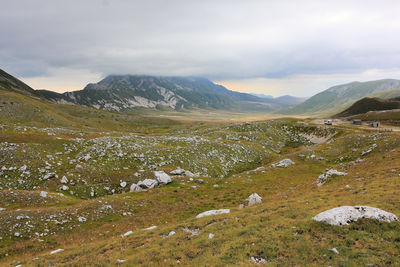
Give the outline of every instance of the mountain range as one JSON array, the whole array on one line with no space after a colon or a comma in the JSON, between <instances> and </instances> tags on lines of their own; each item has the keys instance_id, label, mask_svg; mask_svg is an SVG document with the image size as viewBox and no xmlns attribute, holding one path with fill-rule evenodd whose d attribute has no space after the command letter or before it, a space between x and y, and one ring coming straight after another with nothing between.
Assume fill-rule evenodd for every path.
<instances>
[{"instance_id":1,"label":"mountain range","mask_svg":"<svg viewBox=\"0 0 400 267\"><path fill-rule=\"evenodd\" d=\"M400 96L400 80L388 79L365 82L354 82L335 86L313 96L307 100L287 95L275 98L263 95L261 97L251 94L232 91L207 79L199 77L172 77L137 75L111 75L96 83L90 83L82 90L63 93L59 93L47 90L35 90L21 81L0 69L0 89L14 92L38 99L60 104L71 104L112 111L122 111L141 108L180 110L199 109L210 109L240 111L254 111L273 112L286 115L330 116L336 114L345 115L363 111L392 109L396 104L378 98L391 99ZM357 102L354 108L350 106L364 97L369 97L373 100L367 99Z\"/></svg>"},{"instance_id":2,"label":"mountain range","mask_svg":"<svg viewBox=\"0 0 400 267\"><path fill-rule=\"evenodd\" d=\"M193 109L199 108L204 109L210 108L215 109L238 110L257 110L270 111L289 106L299 103L297 98L288 96L276 99L262 98L249 94L232 91L220 85L215 84L207 79L199 77L169 77L137 75L110 75L99 82L88 84L83 90L68 92L61 94L46 90L38 90L38 93L47 99L57 103L82 105L99 109L122 111L138 107L151 108L158 108L165 107L176 110Z\"/></svg>"}]
</instances>

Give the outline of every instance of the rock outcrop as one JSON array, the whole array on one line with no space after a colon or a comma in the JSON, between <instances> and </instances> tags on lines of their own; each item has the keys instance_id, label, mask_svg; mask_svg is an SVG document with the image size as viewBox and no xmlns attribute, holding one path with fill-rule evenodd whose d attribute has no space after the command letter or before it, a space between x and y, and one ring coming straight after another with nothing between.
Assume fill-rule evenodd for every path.
<instances>
[{"instance_id":1,"label":"rock outcrop","mask_svg":"<svg viewBox=\"0 0 400 267\"><path fill-rule=\"evenodd\" d=\"M324 222L331 225L343 226L356 221L361 218L367 218L385 222L391 222L398 221L397 216L393 214L377 208L365 206L343 206L335 208L320 213L311 219L320 222Z\"/></svg>"},{"instance_id":2,"label":"rock outcrop","mask_svg":"<svg viewBox=\"0 0 400 267\"><path fill-rule=\"evenodd\" d=\"M206 211L197 215L196 218L201 218L207 216L215 215L224 214L230 213L230 209L220 209L218 210L212 210Z\"/></svg>"},{"instance_id":3,"label":"rock outcrop","mask_svg":"<svg viewBox=\"0 0 400 267\"><path fill-rule=\"evenodd\" d=\"M262 202L262 198L256 193L251 194L246 200L248 201L248 206L251 206Z\"/></svg>"},{"instance_id":4,"label":"rock outcrop","mask_svg":"<svg viewBox=\"0 0 400 267\"><path fill-rule=\"evenodd\" d=\"M295 164L296 163L291 160L292 159L287 158L285 159L284 159L277 163L272 164L271 166L274 167L284 167L284 168Z\"/></svg>"},{"instance_id":5,"label":"rock outcrop","mask_svg":"<svg viewBox=\"0 0 400 267\"><path fill-rule=\"evenodd\" d=\"M330 177L335 175L340 176L344 176L348 174L344 172L340 172L334 169L331 169L322 174L318 177L316 182L318 186L320 186L324 184Z\"/></svg>"}]
</instances>

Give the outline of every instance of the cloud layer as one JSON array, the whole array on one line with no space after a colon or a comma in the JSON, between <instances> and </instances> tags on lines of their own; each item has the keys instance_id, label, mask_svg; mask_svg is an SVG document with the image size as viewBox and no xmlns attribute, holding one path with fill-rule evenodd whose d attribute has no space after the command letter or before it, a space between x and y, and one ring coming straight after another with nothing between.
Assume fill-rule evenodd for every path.
<instances>
[{"instance_id":1,"label":"cloud layer","mask_svg":"<svg viewBox=\"0 0 400 267\"><path fill-rule=\"evenodd\" d=\"M93 82L93 77L101 77L111 74L191 75L204 76L217 81L247 81L251 79L270 79L281 81L300 76L315 77L337 75L345 77L375 69L383 73L398 70L400 61L400 33L399 1L263 1L207 0L199 1L155 0L139 1L109 0L64 1L58 0L19 1L1 0L0 17L0 67L40 87L40 80L45 86L47 79L59 84L57 88L74 87L81 83ZM298 95L303 93L296 87L291 89ZM71 85L66 82L77 73Z\"/></svg>"}]
</instances>

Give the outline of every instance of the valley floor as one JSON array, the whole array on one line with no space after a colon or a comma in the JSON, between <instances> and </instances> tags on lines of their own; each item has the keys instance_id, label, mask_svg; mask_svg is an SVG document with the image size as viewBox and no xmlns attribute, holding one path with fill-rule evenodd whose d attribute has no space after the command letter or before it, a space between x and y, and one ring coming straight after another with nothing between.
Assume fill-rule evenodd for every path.
<instances>
[{"instance_id":1,"label":"valley floor","mask_svg":"<svg viewBox=\"0 0 400 267\"><path fill-rule=\"evenodd\" d=\"M116 266L248 266L265 263L269 266L377 266L400 265L400 222L389 223L363 219L346 226L332 226L310 219L320 212L343 205L364 205L376 207L400 216L400 135L396 132L372 132L360 128L344 126L323 127L308 120L280 119L267 121L218 123L185 123L166 125L156 128L141 125L141 131L80 129L69 127L39 127L17 123L6 123L0 126L0 221L0 264L4 266ZM139 192L129 192L130 185L146 179L154 179L154 171L170 172L179 167L191 172L186 174L172 176L172 183ZM348 175L330 177L323 185L317 186L316 179L328 169L335 169ZM199 213L215 209L229 209L231 213L197 218ZM262 197L262 202L248 207L246 199L254 192ZM286 158L290 159L296 164L285 167L273 167L272 164ZM316 144L311 140L324 140Z\"/></svg>"}]
</instances>

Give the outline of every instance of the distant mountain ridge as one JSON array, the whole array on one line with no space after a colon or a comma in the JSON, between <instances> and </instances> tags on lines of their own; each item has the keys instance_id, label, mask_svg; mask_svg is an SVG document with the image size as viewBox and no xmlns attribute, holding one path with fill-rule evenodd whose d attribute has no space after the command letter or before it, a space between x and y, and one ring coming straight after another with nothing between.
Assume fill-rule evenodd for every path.
<instances>
[{"instance_id":1,"label":"distant mountain ridge","mask_svg":"<svg viewBox=\"0 0 400 267\"><path fill-rule=\"evenodd\" d=\"M372 94L389 90L400 89L400 80L390 79L385 79L383 80L365 82L353 82L341 85L334 86L322 92L317 94L298 105L281 113L293 115L324 115L337 113L347 108L355 101Z\"/></svg>"},{"instance_id":2,"label":"distant mountain ridge","mask_svg":"<svg viewBox=\"0 0 400 267\"><path fill-rule=\"evenodd\" d=\"M271 99L260 98L251 94L241 93L229 90L222 86L215 84L207 79L199 77L170 77L138 75L111 75L97 83L88 84L83 90L78 91L68 92L61 94L45 90L37 91L47 99L57 103L82 105L102 109L119 111L138 107L155 108L162 106L177 110L196 108L230 109L249 110L274 110L288 106L284 101L278 102Z\"/></svg>"},{"instance_id":3,"label":"distant mountain ridge","mask_svg":"<svg viewBox=\"0 0 400 267\"><path fill-rule=\"evenodd\" d=\"M288 95L285 95L277 97L273 97L272 95L259 94L253 93L249 93L252 95L262 98L273 100L276 102L274 103L280 104L286 106L294 106L299 104L305 101L306 99L307 98L296 97Z\"/></svg>"},{"instance_id":4,"label":"distant mountain ridge","mask_svg":"<svg viewBox=\"0 0 400 267\"><path fill-rule=\"evenodd\" d=\"M259 94L255 93L249 93L252 95L262 98L275 98L271 95Z\"/></svg>"},{"instance_id":5,"label":"distant mountain ridge","mask_svg":"<svg viewBox=\"0 0 400 267\"><path fill-rule=\"evenodd\" d=\"M302 103L307 100L305 99L307 98L296 97L288 95L284 95L279 97L274 98L275 102L286 106L294 106Z\"/></svg>"}]
</instances>

